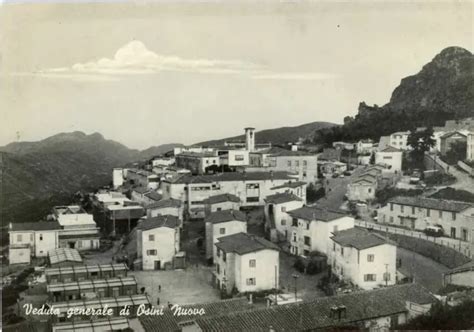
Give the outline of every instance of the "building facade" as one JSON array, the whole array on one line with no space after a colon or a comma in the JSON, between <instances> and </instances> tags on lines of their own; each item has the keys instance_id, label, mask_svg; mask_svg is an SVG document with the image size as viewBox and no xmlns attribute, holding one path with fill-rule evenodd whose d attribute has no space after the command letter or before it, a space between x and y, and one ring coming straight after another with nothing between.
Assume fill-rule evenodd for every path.
<instances>
[{"instance_id":1,"label":"building facade","mask_svg":"<svg viewBox=\"0 0 474 332\"><path fill-rule=\"evenodd\" d=\"M376 152L375 157L375 163L386 166L391 172L400 173L402 169L403 152L399 149L391 146L381 151Z\"/></svg>"},{"instance_id":2,"label":"building facade","mask_svg":"<svg viewBox=\"0 0 474 332\"><path fill-rule=\"evenodd\" d=\"M266 231L270 233L270 238L273 242L286 241L290 241L291 225L292 218L286 212L303 207L305 203L303 199L291 193L284 192L271 195L265 198L265 206L264 210Z\"/></svg>"}]
</instances>

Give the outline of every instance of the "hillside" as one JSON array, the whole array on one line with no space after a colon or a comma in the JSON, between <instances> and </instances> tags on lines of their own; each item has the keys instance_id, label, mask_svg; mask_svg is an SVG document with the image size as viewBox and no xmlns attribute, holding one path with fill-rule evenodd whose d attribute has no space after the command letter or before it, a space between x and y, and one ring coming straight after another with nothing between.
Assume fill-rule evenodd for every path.
<instances>
[{"instance_id":1,"label":"hillside","mask_svg":"<svg viewBox=\"0 0 474 332\"><path fill-rule=\"evenodd\" d=\"M296 142L300 138L306 139L312 135L316 131L325 128L330 128L338 125L327 122L313 122L298 126L290 127L284 127L259 131L255 132L256 143L262 143L271 142L272 144L277 145L285 144L289 142ZM200 145L207 145L212 146L221 144L226 141L239 140L244 140L246 136L242 135L231 137L216 140L197 143Z\"/></svg>"},{"instance_id":2,"label":"hillside","mask_svg":"<svg viewBox=\"0 0 474 332\"><path fill-rule=\"evenodd\" d=\"M416 74L402 79L400 85L394 89L389 102L381 107L376 105L370 106L363 102L359 103L358 114L354 117L346 117L343 126L335 128L319 130L315 132L313 139L316 143L329 143L339 140L347 140L352 141L367 137L377 140L382 136L401 130L410 130L418 127L443 125L446 120L457 119L474 116L474 55L467 50L459 47L448 47L437 55Z\"/></svg>"},{"instance_id":3,"label":"hillside","mask_svg":"<svg viewBox=\"0 0 474 332\"><path fill-rule=\"evenodd\" d=\"M87 135L81 132L58 134L37 142L20 142L12 143L0 148L2 152L1 165L3 172L3 176L0 182L3 192L4 216L0 223L4 225L11 221L34 221L44 216L54 204L65 204L70 202L72 194L79 190L91 190L110 183L112 169L134 161L145 159L157 154L168 151L173 148L175 144L152 147L143 151L130 149L123 145L112 140L108 140L98 133Z\"/></svg>"}]
</instances>

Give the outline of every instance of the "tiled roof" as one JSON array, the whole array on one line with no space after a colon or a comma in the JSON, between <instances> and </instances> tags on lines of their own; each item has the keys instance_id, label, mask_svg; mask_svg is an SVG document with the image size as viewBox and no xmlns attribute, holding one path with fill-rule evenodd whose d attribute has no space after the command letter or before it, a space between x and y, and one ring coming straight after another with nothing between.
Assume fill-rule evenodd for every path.
<instances>
[{"instance_id":1,"label":"tiled roof","mask_svg":"<svg viewBox=\"0 0 474 332\"><path fill-rule=\"evenodd\" d=\"M295 195L290 193L279 193L272 195L268 196L264 199L266 203L280 204L292 201L302 201L302 199Z\"/></svg>"},{"instance_id":2,"label":"tiled roof","mask_svg":"<svg viewBox=\"0 0 474 332\"><path fill-rule=\"evenodd\" d=\"M235 221L233 220L245 222L247 221L246 216L244 213L238 210L223 210L221 211L217 211L212 213L208 216L205 218L205 222L216 223L220 223L230 221Z\"/></svg>"},{"instance_id":3,"label":"tiled roof","mask_svg":"<svg viewBox=\"0 0 474 332\"><path fill-rule=\"evenodd\" d=\"M291 188L297 188L299 187L307 184L306 182L298 181L290 181L281 185L271 188L272 190L274 189Z\"/></svg>"},{"instance_id":4,"label":"tiled roof","mask_svg":"<svg viewBox=\"0 0 474 332\"><path fill-rule=\"evenodd\" d=\"M178 217L170 215L158 215L158 216L146 219L140 223L139 222L138 228L144 231L156 228L162 227L175 228L180 225L180 221Z\"/></svg>"},{"instance_id":5,"label":"tiled roof","mask_svg":"<svg viewBox=\"0 0 474 332\"><path fill-rule=\"evenodd\" d=\"M176 199L171 198L169 199L161 200L150 204L145 207L148 209L156 209L173 207L177 208L181 207L182 202L181 201Z\"/></svg>"},{"instance_id":6,"label":"tiled roof","mask_svg":"<svg viewBox=\"0 0 474 332\"><path fill-rule=\"evenodd\" d=\"M369 291L356 292L337 296L321 297L309 302L303 302L298 304L278 305L262 309L245 311L212 317L203 316L195 320L202 332L235 332L250 331L254 332L283 331L303 331L324 330L339 326L344 327L353 324L357 326L358 322L395 315L401 313L407 312L406 303L410 302L418 304L432 304L437 301L426 289L417 284L405 284ZM336 316L331 316L331 308L345 306L346 312L340 319Z\"/></svg>"},{"instance_id":7,"label":"tiled roof","mask_svg":"<svg viewBox=\"0 0 474 332\"><path fill-rule=\"evenodd\" d=\"M134 187L133 186L132 191L138 192L136 193L144 194L150 192L150 189L146 187L140 186L136 186L138 187Z\"/></svg>"},{"instance_id":8,"label":"tiled roof","mask_svg":"<svg viewBox=\"0 0 474 332\"><path fill-rule=\"evenodd\" d=\"M431 209L438 210L454 212L460 212L466 209L474 207L474 204L465 202L445 200L443 199L429 198L417 196L410 197L408 196L398 196L389 200L388 203L400 204L401 205L412 206Z\"/></svg>"},{"instance_id":9,"label":"tiled roof","mask_svg":"<svg viewBox=\"0 0 474 332\"><path fill-rule=\"evenodd\" d=\"M377 182L373 179L366 177L360 177L350 183L350 185L366 183L364 184L372 184L372 185L376 183Z\"/></svg>"},{"instance_id":10,"label":"tiled roof","mask_svg":"<svg viewBox=\"0 0 474 332\"><path fill-rule=\"evenodd\" d=\"M169 332L177 332L182 330L182 326L188 325L202 316L196 315L174 315L172 310L167 308L163 310L163 315L143 315L139 317L140 322L146 332L160 332L164 331ZM203 309L205 313L205 317L215 317L252 309L254 306L248 302L247 298L235 298L231 299L213 302L188 305L181 305L180 307L184 309Z\"/></svg>"},{"instance_id":11,"label":"tiled roof","mask_svg":"<svg viewBox=\"0 0 474 332\"><path fill-rule=\"evenodd\" d=\"M169 182L178 184L199 183L227 182L234 181L250 181L275 180L290 180L295 179L290 176L288 172L272 171L270 172L248 172L244 173L240 172L230 172L222 173L211 175L199 175L195 176L187 174L184 175L171 180L164 180Z\"/></svg>"},{"instance_id":12,"label":"tiled roof","mask_svg":"<svg viewBox=\"0 0 474 332\"><path fill-rule=\"evenodd\" d=\"M391 146L389 146L384 149L379 152L402 152L402 150L396 148Z\"/></svg>"},{"instance_id":13,"label":"tiled roof","mask_svg":"<svg viewBox=\"0 0 474 332\"><path fill-rule=\"evenodd\" d=\"M361 250L381 245L388 243L383 237L378 234L369 231L364 229L358 228L353 228L336 232L331 238L333 241L345 247L353 247L359 250Z\"/></svg>"},{"instance_id":14,"label":"tiled roof","mask_svg":"<svg viewBox=\"0 0 474 332\"><path fill-rule=\"evenodd\" d=\"M236 196L228 193L224 193L226 194L222 194L211 196L203 201L204 204L214 204L226 202L231 202L240 203L240 201L239 197Z\"/></svg>"},{"instance_id":15,"label":"tiled roof","mask_svg":"<svg viewBox=\"0 0 474 332\"><path fill-rule=\"evenodd\" d=\"M305 206L300 208L286 212L290 215L295 218L302 219L310 221L312 220L325 221L330 221L338 219L347 215L345 213L330 210L315 206Z\"/></svg>"},{"instance_id":16,"label":"tiled roof","mask_svg":"<svg viewBox=\"0 0 474 332\"><path fill-rule=\"evenodd\" d=\"M130 208L125 207L122 209L109 209L109 213L110 215L109 217L112 221L114 218L117 220L140 219L144 214L144 210L142 207L138 207L131 204ZM114 206L109 206L112 207Z\"/></svg>"},{"instance_id":17,"label":"tiled roof","mask_svg":"<svg viewBox=\"0 0 474 332\"><path fill-rule=\"evenodd\" d=\"M37 222L31 222L15 223L11 223L10 226L10 231L38 231L57 230L61 229L61 228L60 224L56 221L41 221Z\"/></svg>"},{"instance_id":18,"label":"tiled roof","mask_svg":"<svg viewBox=\"0 0 474 332\"><path fill-rule=\"evenodd\" d=\"M48 257L51 265L52 265L65 262L78 262L78 263L82 262L82 258L79 253L76 249L68 248L59 248L48 251Z\"/></svg>"},{"instance_id":19,"label":"tiled roof","mask_svg":"<svg viewBox=\"0 0 474 332\"><path fill-rule=\"evenodd\" d=\"M155 191L152 191L144 195L148 198L152 200L157 201L161 200L164 197Z\"/></svg>"},{"instance_id":20,"label":"tiled roof","mask_svg":"<svg viewBox=\"0 0 474 332\"><path fill-rule=\"evenodd\" d=\"M443 139L447 138L456 134L463 136L467 136L464 132L460 131L451 131L449 132L448 132L441 136L440 138Z\"/></svg>"},{"instance_id":21,"label":"tiled roof","mask_svg":"<svg viewBox=\"0 0 474 332\"><path fill-rule=\"evenodd\" d=\"M279 250L279 247L269 241L259 237L245 233L236 233L236 234L220 237L215 245L220 249L227 253L232 252L241 255L249 253L266 249Z\"/></svg>"},{"instance_id":22,"label":"tiled roof","mask_svg":"<svg viewBox=\"0 0 474 332\"><path fill-rule=\"evenodd\" d=\"M474 260L472 260L460 266L454 268L445 273L446 274L453 274L462 272L471 271L472 274L474 274Z\"/></svg>"}]
</instances>

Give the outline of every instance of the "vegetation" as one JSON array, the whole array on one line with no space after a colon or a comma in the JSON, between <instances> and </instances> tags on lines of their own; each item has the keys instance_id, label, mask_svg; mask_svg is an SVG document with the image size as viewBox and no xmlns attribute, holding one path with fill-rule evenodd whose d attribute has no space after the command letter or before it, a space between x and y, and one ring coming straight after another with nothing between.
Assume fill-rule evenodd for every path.
<instances>
[{"instance_id":1,"label":"vegetation","mask_svg":"<svg viewBox=\"0 0 474 332\"><path fill-rule=\"evenodd\" d=\"M472 314L474 311L474 300L469 300L453 307L438 303L434 304L428 314L419 316L414 318L403 325L396 327L401 330L471 330L474 326L474 317Z\"/></svg>"},{"instance_id":2,"label":"vegetation","mask_svg":"<svg viewBox=\"0 0 474 332\"><path fill-rule=\"evenodd\" d=\"M324 187L320 187L318 190L316 187L313 183L310 183L307 187L306 192L306 196L308 203L313 203L322 198L325 196L325 191Z\"/></svg>"},{"instance_id":3,"label":"vegetation","mask_svg":"<svg viewBox=\"0 0 474 332\"><path fill-rule=\"evenodd\" d=\"M417 196L422 194L424 190L418 189L407 189L389 188L385 188L387 189L380 190L376 192L376 202L382 205L385 205L389 199L390 199L397 196Z\"/></svg>"},{"instance_id":4,"label":"vegetation","mask_svg":"<svg viewBox=\"0 0 474 332\"><path fill-rule=\"evenodd\" d=\"M453 183L457 180L456 179L453 175L444 173L442 172L438 172L428 177L424 177L424 181L428 186L443 185L448 185Z\"/></svg>"},{"instance_id":5,"label":"vegetation","mask_svg":"<svg viewBox=\"0 0 474 332\"><path fill-rule=\"evenodd\" d=\"M424 169L424 156L425 152L429 151L436 143L433 136L433 127L429 127L422 131L412 131L408 137L407 143L412 149L410 152L410 157L413 162L416 168L420 169Z\"/></svg>"},{"instance_id":6,"label":"vegetation","mask_svg":"<svg viewBox=\"0 0 474 332\"><path fill-rule=\"evenodd\" d=\"M462 201L467 202L474 203L474 194L470 192L464 190L456 189L449 187L447 188L441 189L441 190L430 196L430 197L434 198L450 200Z\"/></svg>"},{"instance_id":7,"label":"vegetation","mask_svg":"<svg viewBox=\"0 0 474 332\"><path fill-rule=\"evenodd\" d=\"M466 158L467 146L467 142L459 141L458 141L451 144L451 148L446 152L446 154L443 159L446 162L451 165L456 165L458 161L464 161Z\"/></svg>"}]
</instances>

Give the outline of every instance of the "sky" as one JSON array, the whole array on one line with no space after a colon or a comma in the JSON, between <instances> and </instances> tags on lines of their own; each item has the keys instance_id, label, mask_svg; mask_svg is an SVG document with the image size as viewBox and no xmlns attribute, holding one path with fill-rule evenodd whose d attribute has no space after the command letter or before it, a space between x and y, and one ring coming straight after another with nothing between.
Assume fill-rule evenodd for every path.
<instances>
[{"instance_id":1,"label":"sky","mask_svg":"<svg viewBox=\"0 0 474 332\"><path fill-rule=\"evenodd\" d=\"M474 48L474 1L362 1L340 2L318 1L265 2L248 1L134 1L68 1L61 3L50 1L2 1L0 8L0 146L15 141L39 140L61 132L82 131L88 133L98 132L129 147L142 149L155 145L174 142L187 144L242 134L244 127L252 126L259 130L322 121L342 123L344 116L356 114L359 103L385 105L402 78L416 73L446 46L461 46L472 52Z\"/></svg>"}]
</instances>

